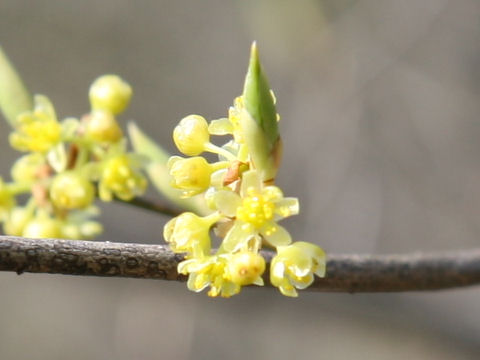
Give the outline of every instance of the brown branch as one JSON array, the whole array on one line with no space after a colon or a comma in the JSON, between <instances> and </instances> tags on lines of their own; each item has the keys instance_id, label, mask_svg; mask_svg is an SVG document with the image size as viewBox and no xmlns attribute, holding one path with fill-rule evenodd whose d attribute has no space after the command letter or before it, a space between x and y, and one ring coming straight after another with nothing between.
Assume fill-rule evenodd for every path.
<instances>
[{"instance_id":1,"label":"brown branch","mask_svg":"<svg viewBox=\"0 0 480 360\"><path fill-rule=\"evenodd\" d=\"M41 273L142 278L175 280L184 281L185 277L176 272L177 263L183 260L183 255L174 254L164 245L151 245L48 239L31 239L6 236L0 236L0 271L7 271ZM386 292L432 290L480 284L480 248L472 250L433 254L387 255L365 256L355 255L332 255L328 257L326 278L316 280L309 289L315 291L340 292ZM266 251L265 256L270 259L272 254Z\"/></svg>"},{"instance_id":2,"label":"brown branch","mask_svg":"<svg viewBox=\"0 0 480 360\"><path fill-rule=\"evenodd\" d=\"M128 201L120 199L115 196L114 200L120 203L126 204L126 205L138 208L168 216L174 217L179 215L182 211L179 209L172 207L170 204L155 202L149 199L141 197L137 197L132 199Z\"/></svg>"}]
</instances>

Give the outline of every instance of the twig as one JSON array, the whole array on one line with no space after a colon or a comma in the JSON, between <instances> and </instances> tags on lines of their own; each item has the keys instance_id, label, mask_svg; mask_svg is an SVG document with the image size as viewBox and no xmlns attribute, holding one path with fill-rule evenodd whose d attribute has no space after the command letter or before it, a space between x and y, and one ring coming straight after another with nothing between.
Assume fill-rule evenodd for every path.
<instances>
[{"instance_id":1,"label":"twig","mask_svg":"<svg viewBox=\"0 0 480 360\"><path fill-rule=\"evenodd\" d=\"M139 197L134 198L134 199L127 201L122 200L118 198L115 198L115 201L131 206L139 208L153 212L165 215L174 217L180 214L182 211L174 208L166 204L158 203L145 198Z\"/></svg>"},{"instance_id":2,"label":"twig","mask_svg":"<svg viewBox=\"0 0 480 360\"><path fill-rule=\"evenodd\" d=\"M173 254L165 245L150 245L50 239L32 239L7 236L0 236L0 271L14 271L20 274L24 272L100 276L125 277L184 281L185 277L176 272L177 263L183 260L183 255ZM355 255L330 255L327 264L327 276L314 282L308 290L331 292L393 292L443 289L480 284L480 248L471 250L432 254L388 255L365 256ZM273 253L265 252L265 256L270 259Z\"/></svg>"}]
</instances>

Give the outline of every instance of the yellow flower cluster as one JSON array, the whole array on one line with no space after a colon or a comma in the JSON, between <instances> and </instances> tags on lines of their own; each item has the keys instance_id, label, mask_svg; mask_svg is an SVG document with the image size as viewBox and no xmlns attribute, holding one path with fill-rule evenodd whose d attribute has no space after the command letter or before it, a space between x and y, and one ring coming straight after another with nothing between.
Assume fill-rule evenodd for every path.
<instances>
[{"instance_id":1,"label":"yellow flower cluster","mask_svg":"<svg viewBox=\"0 0 480 360\"><path fill-rule=\"evenodd\" d=\"M18 115L15 128L9 138L12 147L20 151L28 153L19 158L11 169L12 182L6 184L0 177L0 220L3 224L5 234L38 238L57 237L76 239L94 237L102 231L102 224L90 219L99 213L94 204L96 193L104 201L110 201L114 196L126 201L144 192L147 185L146 179L139 171L143 160L136 155L126 152L126 140L116 118L128 106L132 93L130 86L116 75L106 75L99 78L91 85L89 95L92 110L80 119L69 118L59 121L53 106L47 97L40 95L34 97L34 109ZM24 206L17 206L16 196L30 192L30 198Z\"/></svg>"},{"instance_id":2,"label":"yellow flower cluster","mask_svg":"<svg viewBox=\"0 0 480 360\"><path fill-rule=\"evenodd\" d=\"M304 289L314 281L314 274L321 277L325 275L325 254L321 248L313 244L302 242L293 242L288 231L277 222L283 219L299 213L298 199L284 196L280 188L274 185L274 175L278 167L280 141L276 126L279 118L277 113L264 115L261 110L254 113L248 110L248 106L258 110L255 106L263 102L271 105L274 110L274 99L270 89L258 95L250 93L249 87L256 91L262 86L252 86L248 81L256 81L248 76L244 94L237 98L228 113L228 117L210 121L198 115L190 115L181 120L173 132L173 139L180 152L189 157L185 158L174 156L169 159L168 165L173 187L181 190L184 197L203 196L211 211L209 215L202 217L190 212L184 213L169 221L164 228L164 237L174 252L185 254L185 260L178 265L178 272L188 276L188 289L197 292L209 287L208 296L230 297L240 292L243 285L264 285L263 276L267 264L259 249L265 246L277 251L270 264L270 282L286 296L297 296L297 289ZM212 135L232 137L222 146L214 145L211 141ZM211 163L199 155L205 152L217 154L220 161ZM212 230L222 242L216 251L212 251ZM255 57L252 66L257 66ZM264 116L261 120L254 116Z\"/></svg>"}]
</instances>

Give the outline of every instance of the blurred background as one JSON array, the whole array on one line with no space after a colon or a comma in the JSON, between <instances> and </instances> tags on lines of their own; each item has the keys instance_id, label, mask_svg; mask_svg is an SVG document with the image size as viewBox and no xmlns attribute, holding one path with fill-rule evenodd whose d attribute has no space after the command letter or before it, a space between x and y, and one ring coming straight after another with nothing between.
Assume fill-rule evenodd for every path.
<instances>
[{"instance_id":1,"label":"blurred background","mask_svg":"<svg viewBox=\"0 0 480 360\"><path fill-rule=\"evenodd\" d=\"M277 97L285 152L279 182L287 195L300 197L301 214L284 222L296 239L316 242L329 253L396 253L470 248L480 246L480 3L474 0L370 1L341 0L145 1L46 1L4 0L0 2L0 42L32 92L49 95L61 117L88 112L87 87L99 74L116 73L128 80L136 93L123 122L133 119L154 138L174 153L171 131L180 118L195 112L211 119L225 116L229 105L242 90L251 41L258 40L262 61ZM0 359L233 359L258 358L478 359L480 355L480 288L423 293L362 295L302 293L299 299L288 299L269 289L245 289L240 295L225 301L189 292L183 283L157 281L0 273ZM114 203L101 216L107 230L100 240L124 242L162 243L162 226L169 219ZM1 173L7 177L11 163L20 155L8 147L8 126L0 123Z\"/></svg>"}]
</instances>

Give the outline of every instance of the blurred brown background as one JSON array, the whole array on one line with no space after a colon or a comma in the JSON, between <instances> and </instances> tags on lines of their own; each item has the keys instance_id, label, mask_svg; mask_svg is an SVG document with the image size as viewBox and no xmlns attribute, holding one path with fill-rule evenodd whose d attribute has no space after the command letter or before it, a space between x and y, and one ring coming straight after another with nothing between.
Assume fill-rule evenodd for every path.
<instances>
[{"instance_id":1,"label":"blurred brown background","mask_svg":"<svg viewBox=\"0 0 480 360\"><path fill-rule=\"evenodd\" d=\"M133 85L135 93L131 108L122 120L133 119L173 153L171 131L180 118L193 112L211 118L222 117L235 96L240 95L251 41L257 39L266 71L277 96L286 155L279 180L288 195L300 197L302 214L285 222L296 239L315 241L328 252L379 253L442 250L476 247L480 245L480 2L474 0L370 1L339 0L147 1L30 1L4 0L0 2L0 42L33 92L48 94L61 117L88 112L87 89L93 78L104 73L118 73ZM269 359L315 358L344 359L478 359L480 355L480 288L425 293L362 295L303 293L295 301L267 289L247 289L233 299L210 299L204 294L189 293L184 284L172 282L0 273L0 359ZM161 231L166 219L112 203L102 217L107 230L101 240L154 243L162 242ZM0 123L1 173L8 177L9 166L19 154L8 148L6 124Z\"/></svg>"}]
</instances>

